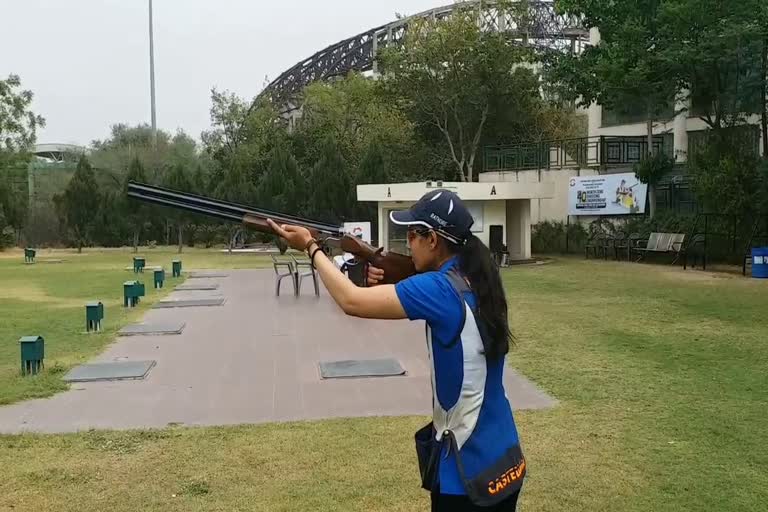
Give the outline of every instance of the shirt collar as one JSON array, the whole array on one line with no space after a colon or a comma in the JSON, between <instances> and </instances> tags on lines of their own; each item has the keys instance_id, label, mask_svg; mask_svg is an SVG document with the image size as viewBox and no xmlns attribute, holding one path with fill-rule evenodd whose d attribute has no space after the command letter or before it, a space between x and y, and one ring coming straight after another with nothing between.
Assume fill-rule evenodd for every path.
<instances>
[{"instance_id":1,"label":"shirt collar","mask_svg":"<svg viewBox=\"0 0 768 512\"><path fill-rule=\"evenodd\" d=\"M439 269L439 272L444 273L448 271L451 267L459 265L458 264L458 256L453 256L455 257L452 257L444 263L443 263Z\"/></svg>"}]
</instances>

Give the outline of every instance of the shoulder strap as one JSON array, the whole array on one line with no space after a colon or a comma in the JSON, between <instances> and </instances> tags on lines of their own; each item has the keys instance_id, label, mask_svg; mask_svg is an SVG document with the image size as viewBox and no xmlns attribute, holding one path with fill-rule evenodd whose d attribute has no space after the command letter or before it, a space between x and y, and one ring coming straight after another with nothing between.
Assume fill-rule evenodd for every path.
<instances>
[{"instance_id":1,"label":"shoulder strap","mask_svg":"<svg viewBox=\"0 0 768 512\"><path fill-rule=\"evenodd\" d=\"M458 270L454 266L446 272L446 276L453 287L462 297L464 293L471 291L471 290L465 279L461 276Z\"/></svg>"},{"instance_id":2,"label":"shoulder strap","mask_svg":"<svg viewBox=\"0 0 768 512\"><path fill-rule=\"evenodd\" d=\"M462 320L461 325L456 337L447 347L451 347L458 342L466 320L466 308L467 304L463 297L463 294L472 291L469 285L456 268L452 266L446 273L449 282L457 293L464 307L462 309ZM473 315L481 337L485 343L487 332L483 323L479 317L477 307L470 307L471 311Z\"/></svg>"},{"instance_id":3,"label":"shoulder strap","mask_svg":"<svg viewBox=\"0 0 768 512\"><path fill-rule=\"evenodd\" d=\"M449 343L445 344L439 343L445 348L451 348L459 342L463 331L466 319L466 302L463 296L464 293L471 291L469 286L454 266L446 272L446 276L449 282L456 293L461 303L462 318L457 332L454 338Z\"/></svg>"}]
</instances>

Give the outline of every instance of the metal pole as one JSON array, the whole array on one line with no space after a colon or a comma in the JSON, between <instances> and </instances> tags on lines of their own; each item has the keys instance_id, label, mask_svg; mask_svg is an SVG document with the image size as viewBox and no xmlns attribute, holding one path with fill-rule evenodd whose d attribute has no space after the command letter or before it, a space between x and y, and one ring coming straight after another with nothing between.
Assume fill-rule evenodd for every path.
<instances>
[{"instance_id":1,"label":"metal pole","mask_svg":"<svg viewBox=\"0 0 768 512\"><path fill-rule=\"evenodd\" d=\"M152 135L153 148L156 146L157 138L156 113L155 84L154 61L154 51L153 28L153 0L149 0L149 32L150 54L150 74L151 96L151 113Z\"/></svg>"}]
</instances>

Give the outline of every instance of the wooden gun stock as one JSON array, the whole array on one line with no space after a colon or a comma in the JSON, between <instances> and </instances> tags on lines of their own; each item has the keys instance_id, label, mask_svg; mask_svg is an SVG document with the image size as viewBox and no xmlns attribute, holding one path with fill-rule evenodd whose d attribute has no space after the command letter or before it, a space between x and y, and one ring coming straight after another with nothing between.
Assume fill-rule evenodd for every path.
<instances>
[{"instance_id":1,"label":"wooden gun stock","mask_svg":"<svg viewBox=\"0 0 768 512\"><path fill-rule=\"evenodd\" d=\"M338 246L342 250L355 256L359 262L384 270L384 278L381 284L394 284L415 274L416 272L412 258L401 254L384 251L384 248L377 248L354 236L345 233L339 240ZM275 234L266 221L266 217L255 215L246 215L243 219L244 225L262 232ZM315 238L319 240L321 245L330 246L330 241L335 239L323 239L322 234L315 229L305 226ZM353 280L359 286L367 286L367 268L362 272L363 278Z\"/></svg>"},{"instance_id":2,"label":"wooden gun stock","mask_svg":"<svg viewBox=\"0 0 768 512\"><path fill-rule=\"evenodd\" d=\"M356 237L347 234L341 240L341 247L344 251L352 254L364 261L369 265L382 269L384 272L384 279L381 284L395 284L415 274L416 270L412 258L401 254L384 251L383 248L376 248Z\"/></svg>"},{"instance_id":3,"label":"wooden gun stock","mask_svg":"<svg viewBox=\"0 0 768 512\"><path fill-rule=\"evenodd\" d=\"M415 274L416 270L411 258L402 254L387 252L380 248L376 248L356 237L344 233L340 227L294 216L214 199L173 190L134 182L128 184L128 196L134 199L191 212L232 222L240 222L245 226L264 233L275 234L266 221L269 217L277 223L297 225L306 227L325 249L334 246L355 256L357 264L365 264L360 278L352 280L359 286L365 286L367 279L367 264L384 270L383 284L394 284Z\"/></svg>"}]
</instances>

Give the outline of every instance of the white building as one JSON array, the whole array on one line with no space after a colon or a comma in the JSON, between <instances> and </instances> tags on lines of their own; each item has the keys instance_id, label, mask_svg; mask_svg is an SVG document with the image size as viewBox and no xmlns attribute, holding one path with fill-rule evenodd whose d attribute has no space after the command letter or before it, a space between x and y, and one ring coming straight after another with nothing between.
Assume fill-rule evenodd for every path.
<instances>
[{"instance_id":1,"label":"white building","mask_svg":"<svg viewBox=\"0 0 768 512\"><path fill-rule=\"evenodd\" d=\"M389 221L389 212L408 209L431 189L451 189L461 197L474 217L475 223L472 230L495 253L505 252L501 246L505 246L511 260L527 260L531 258L531 202L554 197L554 184L550 182L483 181L478 183L446 182L425 182L363 185L357 185L357 201L377 202L378 206L378 243L386 249L407 254L405 227L395 225Z\"/></svg>"}]
</instances>

